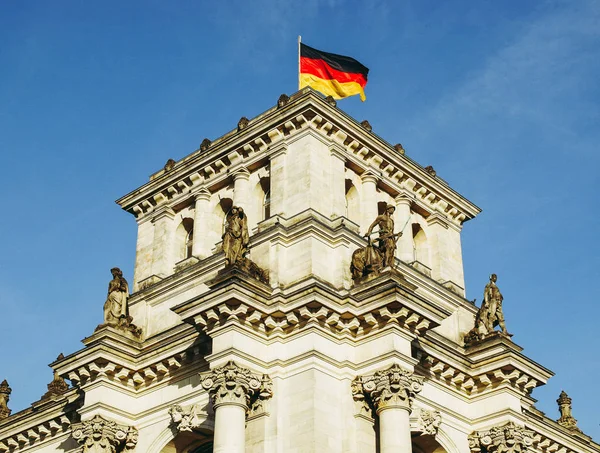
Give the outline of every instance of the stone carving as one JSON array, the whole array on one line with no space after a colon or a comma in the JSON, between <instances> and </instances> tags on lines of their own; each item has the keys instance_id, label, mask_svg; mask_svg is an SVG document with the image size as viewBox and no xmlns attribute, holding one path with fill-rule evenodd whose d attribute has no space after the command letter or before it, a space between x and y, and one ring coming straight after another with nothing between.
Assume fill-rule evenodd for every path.
<instances>
[{"instance_id":1,"label":"stone carving","mask_svg":"<svg viewBox=\"0 0 600 453\"><path fill-rule=\"evenodd\" d=\"M412 403L415 395L421 391L423 386L423 378L421 378L395 364L386 370L378 371L371 376L358 376L353 382L351 386L354 401L360 402L364 401L376 414L382 410L389 407L399 407L411 411L412 407Z\"/></svg>"},{"instance_id":2,"label":"stone carving","mask_svg":"<svg viewBox=\"0 0 600 453\"><path fill-rule=\"evenodd\" d=\"M185 409L178 405L174 405L169 411L172 421L179 432L185 432L183 431L191 432L195 429L199 428L203 420L197 416L197 409L195 405L192 406Z\"/></svg>"},{"instance_id":3,"label":"stone carving","mask_svg":"<svg viewBox=\"0 0 600 453\"><path fill-rule=\"evenodd\" d=\"M335 99L330 95L329 95L325 98L325 102L331 106L334 107L338 106L337 105L337 103Z\"/></svg>"},{"instance_id":4,"label":"stone carving","mask_svg":"<svg viewBox=\"0 0 600 453\"><path fill-rule=\"evenodd\" d=\"M472 433L468 438L469 446L472 453L520 453L528 451L533 442L533 432L511 422L504 424L506 425L491 428L489 431L477 432Z\"/></svg>"},{"instance_id":5,"label":"stone carving","mask_svg":"<svg viewBox=\"0 0 600 453\"><path fill-rule=\"evenodd\" d=\"M469 345L474 342L479 341L494 335L503 335L507 337L513 336L506 331L506 328L502 308L503 297L500 291L496 285L497 278L496 274L491 274L490 279L484 290L484 296L482 304L475 318L475 327L465 336L465 344ZM497 332L493 329L497 326L500 326L502 332Z\"/></svg>"},{"instance_id":6,"label":"stone carving","mask_svg":"<svg viewBox=\"0 0 600 453\"><path fill-rule=\"evenodd\" d=\"M365 120L360 123L362 127L368 131L368 132L372 132L372 127L369 122L368 120Z\"/></svg>"},{"instance_id":7,"label":"stone carving","mask_svg":"<svg viewBox=\"0 0 600 453\"><path fill-rule=\"evenodd\" d=\"M233 206L227 216L225 230L222 237L223 241L223 249L228 267L234 267L264 283L268 283L268 273L246 257L249 247L249 236L247 222L247 217L242 208L238 206Z\"/></svg>"},{"instance_id":8,"label":"stone carving","mask_svg":"<svg viewBox=\"0 0 600 453\"><path fill-rule=\"evenodd\" d=\"M59 396L65 393L69 390L69 386L62 377L59 376L57 371L55 369L53 372L53 379L47 386L48 391L43 395L41 399L44 400L49 399L56 396ZM65 357L61 352L56 360L61 360Z\"/></svg>"},{"instance_id":9,"label":"stone carving","mask_svg":"<svg viewBox=\"0 0 600 453\"><path fill-rule=\"evenodd\" d=\"M7 418L12 413L8 406L9 397L12 391L7 381L8 380L3 380L0 384L0 420Z\"/></svg>"},{"instance_id":10,"label":"stone carving","mask_svg":"<svg viewBox=\"0 0 600 453\"><path fill-rule=\"evenodd\" d=\"M290 100L289 96L285 94L281 94L277 102L277 107L280 108L288 104Z\"/></svg>"},{"instance_id":11,"label":"stone carving","mask_svg":"<svg viewBox=\"0 0 600 453\"><path fill-rule=\"evenodd\" d=\"M206 151L210 147L212 142L208 138L204 138L202 142L201 141L200 150L202 151Z\"/></svg>"},{"instance_id":12,"label":"stone carving","mask_svg":"<svg viewBox=\"0 0 600 453\"><path fill-rule=\"evenodd\" d=\"M233 361L229 361L226 365L214 369L210 372L201 375L202 387L209 392L213 400L213 406L216 410L220 405L229 404L234 404L243 406L247 412L256 413L263 409L264 411L264 402L273 395L271 378L266 374L261 376L253 373L248 369L240 367Z\"/></svg>"},{"instance_id":13,"label":"stone carving","mask_svg":"<svg viewBox=\"0 0 600 453\"><path fill-rule=\"evenodd\" d=\"M238 131L240 131L244 129L248 126L249 122L249 121L247 117L241 117L238 123L237 127Z\"/></svg>"},{"instance_id":14,"label":"stone carving","mask_svg":"<svg viewBox=\"0 0 600 453\"><path fill-rule=\"evenodd\" d=\"M107 300L104 305L104 323L96 327L96 331L104 327L109 326L131 333L135 338L141 338L142 330L132 323L133 318L128 315L128 304L129 290L127 281L124 278L121 270L115 267L110 270L113 278L109 283Z\"/></svg>"},{"instance_id":15,"label":"stone carving","mask_svg":"<svg viewBox=\"0 0 600 453\"><path fill-rule=\"evenodd\" d=\"M402 145L398 143L399 144L394 145L394 149L400 154L404 155L405 153L405 151Z\"/></svg>"},{"instance_id":16,"label":"stone carving","mask_svg":"<svg viewBox=\"0 0 600 453\"><path fill-rule=\"evenodd\" d=\"M373 274L378 274L383 269L387 267L393 267L397 240L402 234L402 232L394 234L394 223L393 214L395 210L395 206L387 204L384 214L378 216L369 227L365 237L369 240L366 247L357 249L353 254L350 268L352 275L355 280ZM374 246L370 237L375 226L378 226L378 245Z\"/></svg>"},{"instance_id":17,"label":"stone carving","mask_svg":"<svg viewBox=\"0 0 600 453\"><path fill-rule=\"evenodd\" d=\"M435 436L437 434L439 427L441 423L441 415L439 411L431 411L423 409L420 409L417 411L416 426L412 429L425 435L431 435Z\"/></svg>"},{"instance_id":18,"label":"stone carving","mask_svg":"<svg viewBox=\"0 0 600 453\"><path fill-rule=\"evenodd\" d=\"M582 431L577 427L577 421L572 415L572 399L562 390L557 401L558 405L561 416L557 421L560 425L570 430L580 432Z\"/></svg>"},{"instance_id":19,"label":"stone carving","mask_svg":"<svg viewBox=\"0 0 600 453\"><path fill-rule=\"evenodd\" d=\"M430 174L431 176L435 177L437 173L433 167L434 166L429 165L424 168L426 172Z\"/></svg>"},{"instance_id":20,"label":"stone carving","mask_svg":"<svg viewBox=\"0 0 600 453\"><path fill-rule=\"evenodd\" d=\"M170 158L171 159L168 159L164 166L164 171L167 172L171 170L172 170L175 165L175 160Z\"/></svg>"},{"instance_id":21,"label":"stone carving","mask_svg":"<svg viewBox=\"0 0 600 453\"><path fill-rule=\"evenodd\" d=\"M138 434L136 428L120 425L113 421L108 420L97 414L95 417L90 420L72 425L72 436L82 447L82 453L114 453L132 451L134 450L138 440Z\"/></svg>"}]
</instances>

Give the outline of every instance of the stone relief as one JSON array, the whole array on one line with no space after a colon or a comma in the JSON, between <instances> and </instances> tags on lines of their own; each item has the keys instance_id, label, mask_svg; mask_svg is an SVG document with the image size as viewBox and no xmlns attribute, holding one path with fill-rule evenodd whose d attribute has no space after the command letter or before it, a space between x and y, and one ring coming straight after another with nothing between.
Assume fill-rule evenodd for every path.
<instances>
[{"instance_id":1,"label":"stone relief","mask_svg":"<svg viewBox=\"0 0 600 453\"><path fill-rule=\"evenodd\" d=\"M185 432L183 431L191 432L195 429L199 428L204 420L198 417L197 412L197 407L194 405L184 409L179 405L174 405L169 411L173 423L179 432Z\"/></svg>"},{"instance_id":2,"label":"stone relief","mask_svg":"<svg viewBox=\"0 0 600 453\"><path fill-rule=\"evenodd\" d=\"M12 391L7 381L8 380L3 380L0 384L0 420L7 418L11 414L11 410L8 407L8 403L10 395Z\"/></svg>"},{"instance_id":3,"label":"stone relief","mask_svg":"<svg viewBox=\"0 0 600 453\"><path fill-rule=\"evenodd\" d=\"M562 390L557 401L559 407L559 411L561 415L557 422L562 426L572 431L581 432L581 431L577 426L577 421L572 415L572 399Z\"/></svg>"},{"instance_id":4,"label":"stone relief","mask_svg":"<svg viewBox=\"0 0 600 453\"><path fill-rule=\"evenodd\" d=\"M213 400L213 406L216 410L220 405L229 404L236 404L244 406L248 414L256 414L264 410L264 405L265 401L271 398L273 394L271 378L266 374L261 376L253 373L248 369L240 367L233 361L229 361L226 365L216 368L209 372L201 374L201 379L202 387L209 392Z\"/></svg>"},{"instance_id":5,"label":"stone relief","mask_svg":"<svg viewBox=\"0 0 600 453\"><path fill-rule=\"evenodd\" d=\"M422 409L417 409L413 412L413 416L415 416L415 421L414 426L411 425L411 430L414 431L419 432L423 435L431 435L435 436L437 434L439 427L441 423L441 415L439 411L435 411ZM411 415L411 422L413 417Z\"/></svg>"},{"instance_id":6,"label":"stone relief","mask_svg":"<svg viewBox=\"0 0 600 453\"><path fill-rule=\"evenodd\" d=\"M490 279L484 290L484 296L482 304L475 318L475 327L465 336L465 344L468 345L473 343L495 335L502 335L510 338L512 335L508 333L505 324L502 308L503 297L499 289L496 285L497 278L496 274L491 274ZM500 332L493 330L497 325L501 328Z\"/></svg>"},{"instance_id":7,"label":"stone relief","mask_svg":"<svg viewBox=\"0 0 600 453\"><path fill-rule=\"evenodd\" d=\"M110 270L113 278L109 283L107 300L104 305L104 323L96 327L96 331L107 326L109 326L129 333L138 339L141 338L142 330L132 323L133 319L128 313L128 305L129 289L128 284L124 277L120 269L115 267Z\"/></svg>"},{"instance_id":8,"label":"stone relief","mask_svg":"<svg viewBox=\"0 0 600 453\"><path fill-rule=\"evenodd\" d=\"M414 397L422 390L423 384L423 377L416 376L411 372L402 368L399 365L395 364L388 369L376 372L370 376L359 376L355 378L351 385L353 399L365 408L369 408L376 413L387 407L394 406L399 406L406 409L411 410Z\"/></svg>"},{"instance_id":9,"label":"stone relief","mask_svg":"<svg viewBox=\"0 0 600 453\"><path fill-rule=\"evenodd\" d=\"M115 453L133 451L138 441L138 433L136 428L120 425L113 421L108 420L97 414L90 420L72 425L72 436L82 447L82 453Z\"/></svg>"},{"instance_id":10,"label":"stone relief","mask_svg":"<svg viewBox=\"0 0 600 453\"><path fill-rule=\"evenodd\" d=\"M402 234L402 232L394 234L394 223L393 214L396 208L392 205L388 204L384 213L378 216L369 227L365 236L368 241L367 247L356 249L352 256L350 269L354 280L373 275L377 275L384 269L388 267L393 268L397 240ZM375 226L378 226L378 232L377 245L373 245L371 238Z\"/></svg>"},{"instance_id":11,"label":"stone relief","mask_svg":"<svg viewBox=\"0 0 600 453\"><path fill-rule=\"evenodd\" d=\"M233 206L227 216L224 232L222 237L223 241L222 247L226 257L227 267L234 267L256 279L264 283L268 283L268 273L246 257L249 250L249 236L247 222L247 217L242 207L237 206Z\"/></svg>"},{"instance_id":12,"label":"stone relief","mask_svg":"<svg viewBox=\"0 0 600 453\"><path fill-rule=\"evenodd\" d=\"M468 437L469 447L472 453L519 453L528 451L533 442L533 432L511 422L504 424L506 425L494 427L487 431L474 432Z\"/></svg>"}]
</instances>

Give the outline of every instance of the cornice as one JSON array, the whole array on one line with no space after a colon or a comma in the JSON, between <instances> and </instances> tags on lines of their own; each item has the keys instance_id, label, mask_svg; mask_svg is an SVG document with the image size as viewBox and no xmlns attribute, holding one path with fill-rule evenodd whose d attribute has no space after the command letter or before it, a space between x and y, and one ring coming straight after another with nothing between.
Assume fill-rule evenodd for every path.
<instances>
[{"instance_id":1,"label":"cornice","mask_svg":"<svg viewBox=\"0 0 600 453\"><path fill-rule=\"evenodd\" d=\"M525 423L526 427L534 432L534 448L541 453L550 453L559 452L563 453L600 452L600 444L593 441L590 437L580 433L576 434L561 426L555 421L541 414L537 414L527 411L525 413L526 419Z\"/></svg>"},{"instance_id":2,"label":"cornice","mask_svg":"<svg viewBox=\"0 0 600 453\"><path fill-rule=\"evenodd\" d=\"M386 183L393 195L408 190L433 210L440 212L450 220L458 224L477 215L481 210L404 155L398 153L386 142L371 132L366 131L361 125L341 111L324 102L320 95L307 88L293 95L289 103L280 109L272 109L252 120L250 126L239 132L233 131L212 142L209 151L196 152L177 163L171 171L156 176L148 183L116 201L122 208L140 217L164 203L172 203L188 196L190 191L200 184L208 187L217 188L222 185L221 181L230 177L227 167L243 165L250 169L267 156L269 148L292 139L304 130L311 129L333 143L337 143L345 152L348 158L353 158L362 168L361 172L371 170L388 176Z\"/></svg>"}]
</instances>

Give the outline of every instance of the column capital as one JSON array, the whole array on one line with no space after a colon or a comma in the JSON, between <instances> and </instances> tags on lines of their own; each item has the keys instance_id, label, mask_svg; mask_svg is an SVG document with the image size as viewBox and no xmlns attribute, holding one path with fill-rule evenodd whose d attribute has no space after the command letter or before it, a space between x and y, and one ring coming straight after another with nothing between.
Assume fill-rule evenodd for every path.
<instances>
[{"instance_id":1,"label":"column capital","mask_svg":"<svg viewBox=\"0 0 600 453\"><path fill-rule=\"evenodd\" d=\"M367 170L360 176L363 183L370 182L375 184L377 183L379 178L378 177L375 173L369 170Z\"/></svg>"},{"instance_id":2,"label":"column capital","mask_svg":"<svg viewBox=\"0 0 600 453\"><path fill-rule=\"evenodd\" d=\"M372 407L377 414L384 410L393 408L406 410L410 412L412 408L412 403L416 394L420 392L423 386L423 377L416 376L411 372L402 368L399 365L395 364L388 369L375 372L372 376L359 376L352 382L352 393L355 400L362 400L371 407Z\"/></svg>"},{"instance_id":3,"label":"column capital","mask_svg":"<svg viewBox=\"0 0 600 453\"><path fill-rule=\"evenodd\" d=\"M205 187L201 187L191 193L193 194L192 195L196 201L201 200L207 201L210 199L211 195L210 191Z\"/></svg>"},{"instance_id":4,"label":"column capital","mask_svg":"<svg viewBox=\"0 0 600 453\"><path fill-rule=\"evenodd\" d=\"M167 217L165 218L173 219L176 215L175 211L171 208L167 206L162 207L153 212L152 220L155 221Z\"/></svg>"},{"instance_id":5,"label":"column capital","mask_svg":"<svg viewBox=\"0 0 600 453\"><path fill-rule=\"evenodd\" d=\"M413 202L413 198L408 195L404 193L401 193L395 197L395 201L397 206L405 204L409 206Z\"/></svg>"},{"instance_id":6,"label":"column capital","mask_svg":"<svg viewBox=\"0 0 600 453\"><path fill-rule=\"evenodd\" d=\"M479 453L483 451L490 453L518 453L526 451L533 443L533 431L528 430L511 421L501 426L496 426L486 431L474 431L468 438L469 446L471 453Z\"/></svg>"},{"instance_id":7,"label":"column capital","mask_svg":"<svg viewBox=\"0 0 600 453\"><path fill-rule=\"evenodd\" d=\"M125 452L134 450L138 440L138 432L136 428L128 426L120 425L113 421L108 420L99 415L95 415L92 419L72 425L72 436L82 447L82 453L112 453L116 450Z\"/></svg>"},{"instance_id":8,"label":"column capital","mask_svg":"<svg viewBox=\"0 0 600 453\"><path fill-rule=\"evenodd\" d=\"M209 392L213 399L213 406L215 410L220 406L227 405L235 405L242 406L247 413L250 409L254 410L258 406L262 407L264 400L271 398L273 394L272 387L272 380L267 374L261 375L253 373L248 369L238 366L234 361L230 361L222 367L216 368L206 373L201 374L201 384L203 388Z\"/></svg>"},{"instance_id":9,"label":"column capital","mask_svg":"<svg viewBox=\"0 0 600 453\"><path fill-rule=\"evenodd\" d=\"M243 167L239 168L232 173L233 180L235 181L239 179L246 180L248 180L250 176L250 173L247 168Z\"/></svg>"}]
</instances>

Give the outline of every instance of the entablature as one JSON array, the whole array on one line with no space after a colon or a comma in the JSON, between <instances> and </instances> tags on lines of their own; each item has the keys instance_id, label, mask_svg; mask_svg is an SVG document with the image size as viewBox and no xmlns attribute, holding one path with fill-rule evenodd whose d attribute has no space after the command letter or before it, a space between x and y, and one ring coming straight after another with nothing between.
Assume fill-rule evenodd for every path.
<instances>
[{"instance_id":1,"label":"entablature","mask_svg":"<svg viewBox=\"0 0 600 453\"><path fill-rule=\"evenodd\" d=\"M347 163L360 174L369 170L381 176L380 185L393 196L407 194L426 210L439 213L453 223L459 225L477 215L481 210L454 191L442 180L416 163L343 112L328 104L321 96L310 89L303 89L291 97L288 104L279 108L273 108L249 121L249 125L241 130L232 131L181 160L171 167L155 174L148 183L116 201L120 206L140 219L162 205L180 203L199 187L214 191L226 184L233 174L243 167L251 171L266 165L270 154L276 152L290 139L302 131L309 129L317 132L331 142L339 154L343 149Z\"/></svg>"}]
</instances>

